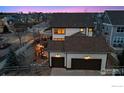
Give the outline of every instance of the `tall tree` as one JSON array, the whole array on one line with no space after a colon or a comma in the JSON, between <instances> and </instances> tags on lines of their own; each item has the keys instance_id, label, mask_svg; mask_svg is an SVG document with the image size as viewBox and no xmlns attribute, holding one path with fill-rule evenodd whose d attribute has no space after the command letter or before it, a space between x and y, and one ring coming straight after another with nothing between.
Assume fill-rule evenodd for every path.
<instances>
[{"instance_id":1,"label":"tall tree","mask_svg":"<svg viewBox=\"0 0 124 93\"><path fill-rule=\"evenodd\" d=\"M16 30L15 34L18 38L19 39L20 47L22 47L22 33L24 32L17 32Z\"/></svg>"},{"instance_id":2,"label":"tall tree","mask_svg":"<svg viewBox=\"0 0 124 93\"><path fill-rule=\"evenodd\" d=\"M8 27L5 25L3 29L3 33L8 33L9 31Z\"/></svg>"}]
</instances>

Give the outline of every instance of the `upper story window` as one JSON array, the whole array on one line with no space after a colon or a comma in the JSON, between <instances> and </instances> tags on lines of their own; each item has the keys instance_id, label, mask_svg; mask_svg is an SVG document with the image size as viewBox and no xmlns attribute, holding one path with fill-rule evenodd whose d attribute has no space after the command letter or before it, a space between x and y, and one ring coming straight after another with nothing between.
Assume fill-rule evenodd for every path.
<instances>
[{"instance_id":1,"label":"upper story window","mask_svg":"<svg viewBox=\"0 0 124 93\"><path fill-rule=\"evenodd\" d=\"M89 32L93 32L93 28L89 28L89 30L88 28Z\"/></svg>"},{"instance_id":2,"label":"upper story window","mask_svg":"<svg viewBox=\"0 0 124 93\"><path fill-rule=\"evenodd\" d=\"M53 38L53 40L58 41L64 41L64 38Z\"/></svg>"},{"instance_id":3,"label":"upper story window","mask_svg":"<svg viewBox=\"0 0 124 93\"><path fill-rule=\"evenodd\" d=\"M124 32L124 27L117 27L117 32Z\"/></svg>"},{"instance_id":4,"label":"upper story window","mask_svg":"<svg viewBox=\"0 0 124 93\"><path fill-rule=\"evenodd\" d=\"M55 34L65 34L65 29L63 28L55 28L54 33Z\"/></svg>"},{"instance_id":5,"label":"upper story window","mask_svg":"<svg viewBox=\"0 0 124 93\"><path fill-rule=\"evenodd\" d=\"M124 47L124 37L114 37L113 40L113 47Z\"/></svg>"},{"instance_id":6,"label":"upper story window","mask_svg":"<svg viewBox=\"0 0 124 93\"><path fill-rule=\"evenodd\" d=\"M84 28L80 28L80 31L83 32L84 30Z\"/></svg>"},{"instance_id":7,"label":"upper story window","mask_svg":"<svg viewBox=\"0 0 124 93\"><path fill-rule=\"evenodd\" d=\"M113 40L114 43L117 44L124 44L124 37L114 37Z\"/></svg>"}]
</instances>

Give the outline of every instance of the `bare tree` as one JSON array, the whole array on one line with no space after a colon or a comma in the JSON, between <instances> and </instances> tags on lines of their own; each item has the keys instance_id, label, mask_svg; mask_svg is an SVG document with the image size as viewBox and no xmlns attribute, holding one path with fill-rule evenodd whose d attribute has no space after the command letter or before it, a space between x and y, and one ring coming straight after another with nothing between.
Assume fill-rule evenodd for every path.
<instances>
[{"instance_id":1,"label":"bare tree","mask_svg":"<svg viewBox=\"0 0 124 93\"><path fill-rule=\"evenodd\" d=\"M22 38L23 34L22 30L16 29L15 27L15 31L14 31L16 36L18 37L19 41L19 46L22 47L23 46L22 42Z\"/></svg>"}]
</instances>

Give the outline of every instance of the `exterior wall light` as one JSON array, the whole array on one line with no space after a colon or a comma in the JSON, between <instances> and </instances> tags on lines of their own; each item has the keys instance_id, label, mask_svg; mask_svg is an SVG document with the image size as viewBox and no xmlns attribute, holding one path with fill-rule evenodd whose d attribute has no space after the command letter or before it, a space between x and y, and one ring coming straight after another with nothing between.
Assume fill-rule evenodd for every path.
<instances>
[{"instance_id":1,"label":"exterior wall light","mask_svg":"<svg viewBox=\"0 0 124 93\"><path fill-rule=\"evenodd\" d=\"M87 59L85 60L90 59L92 58L89 56L85 56L84 59Z\"/></svg>"},{"instance_id":2,"label":"exterior wall light","mask_svg":"<svg viewBox=\"0 0 124 93\"><path fill-rule=\"evenodd\" d=\"M55 57L62 57L58 54L56 54Z\"/></svg>"},{"instance_id":3,"label":"exterior wall light","mask_svg":"<svg viewBox=\"0 0 124 93\"><path fill-rule=\"evenodd\" d=\"M80 31L83 32L83 28L81 28Z\"/></svg>"}]
</instances>

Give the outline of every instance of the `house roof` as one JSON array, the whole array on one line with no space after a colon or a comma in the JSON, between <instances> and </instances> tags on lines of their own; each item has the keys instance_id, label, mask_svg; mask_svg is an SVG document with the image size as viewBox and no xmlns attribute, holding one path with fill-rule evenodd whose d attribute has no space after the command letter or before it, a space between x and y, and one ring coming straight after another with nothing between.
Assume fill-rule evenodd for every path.
<instances>
[{"instance_id":1,"label":"house roof","mask_svg":"<svg viewBox=\"0 0 124 93\"><path fill-rule=\"evenodd\" d=\"M50 41L48 44L48 50L50 51L54 51L54 52L58 51L62 51L63 53L63 51L67 52L78 53L82 52L80 53L106 53L112 51L108 45L107 44L104 38L99 36L100 37L95 37L79 36L68 36L64 38L66 39L65 40L64 42L56 41Z\"/></svg>"},{"instance_id":2,"label":"house roof","mask_svg":"<svg viewBox=\"0 0 124 93\"><path fill-rule=\"evenodd\" d=\"M106 53L111 51L111 50L107 44L104 38L99 36L100 37L90 37L84 36L80 36L78 37L66 37L65 44L64 42L64 47L66 52L76 52L91 53Z\"/></svg>"},{"instance_id":3,"label":"house roof","mask_svg":"<svg viewBox=\"0 0 124 93\"><path fill-rule=\"evenodd\" d=\"M72 27L70 28L77 27L88 27L86 26L90 27L88 26L93 27L94 25L94 17L96 13L53 13L52 16L50 23L51 27Z\"/></svg>"},{"instance_id":4,"label":"house roof","mask_svg":"<svg viewBox=\"0 0 124 93\"><path fill-rule=\"evenodd\" d=\"M47 49L48 51L59 52L63 52L64 50L64 42L62 41L50 41L49 40Z\"/></svg>"},{"instance_id":5,"label":"house roof","mask_svg":"<svg viewBox=\"0 0 124 93\"><path fill-rule=\"evenodd\" d=\"M124 10L110 10L112 11L107 11L105 12L108 16L111 22L111 24L116 25L124 25Z\"/></svg>"},{"instance_id":6,"label":"house roof","mask_svg":"<svg viewBox=\"0 0 124 93\"><path fill-rule=\"evenodd\" d=\"M14 27L19 28L24 28L31 27L35 24L31 23L16 23L15 22Z\"/></svg>"}]
</instances>

